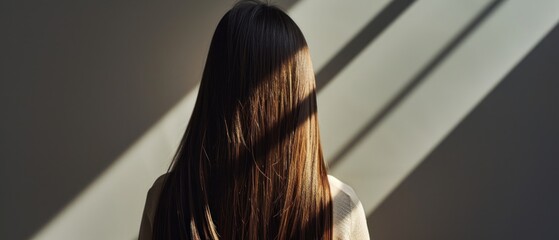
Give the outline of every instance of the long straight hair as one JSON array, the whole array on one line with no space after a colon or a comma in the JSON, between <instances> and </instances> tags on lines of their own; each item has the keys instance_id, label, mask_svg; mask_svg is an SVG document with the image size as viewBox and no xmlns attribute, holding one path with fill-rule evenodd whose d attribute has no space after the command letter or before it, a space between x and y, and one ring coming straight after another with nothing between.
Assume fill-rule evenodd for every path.
<instances>
[{"instance_id":1,"label":"long straight hair","mask_svg":"<svg viewBox=\"0 0 559 240\"><path fill-rule=\"evenodd\" d=\"M278 8L255 1L243 1L235 5L220 21L213 36L193 113L164 182L154 220L153 239L332 239L332 207L330 190L320 142L319 129L317 117L316 86L307 44L302 32L290 17Z\"/></svg>"}]
</instances>

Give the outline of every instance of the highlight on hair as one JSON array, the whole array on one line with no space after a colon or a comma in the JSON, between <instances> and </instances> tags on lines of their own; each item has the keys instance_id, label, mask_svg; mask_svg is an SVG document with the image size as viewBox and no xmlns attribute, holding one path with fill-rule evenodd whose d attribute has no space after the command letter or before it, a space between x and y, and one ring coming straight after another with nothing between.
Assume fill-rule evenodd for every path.
<instances>
[{"instance_id":1,"label":"highlight on hair","mask_svg":"<svg viewBox=\"0 0 559 240\"><path fill-rule=\"evenodd\" d=\"M154 220L153 239L332 239L332 207L330 189L321 148L317 116L316 87L309 51L303 34L291 18L278 8L255 1L242 1L229 10L220 21L212 39L195 106L188 125L164 182Z\"/></svg>"}]
</instances>

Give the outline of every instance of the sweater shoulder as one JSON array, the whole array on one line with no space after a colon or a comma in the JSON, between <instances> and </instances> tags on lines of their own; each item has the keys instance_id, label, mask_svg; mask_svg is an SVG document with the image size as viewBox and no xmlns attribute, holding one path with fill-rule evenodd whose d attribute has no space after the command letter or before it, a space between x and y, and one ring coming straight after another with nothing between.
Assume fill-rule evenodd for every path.
<instances>
[{"instance_id":1,"label":"sweater shoulder","mask_svg":"<svg viewBox=\"0 0 559 240\"><path fill-rule=\"evenodd\" d=\"M347 204L353 205L357 205L360 201L357 196L357 195L352 187L333 176L329 175L328 174L328 178L330 185L331 190L332 198L334 201L343 199L349 203Z\"/></svg>"}]
</instances>

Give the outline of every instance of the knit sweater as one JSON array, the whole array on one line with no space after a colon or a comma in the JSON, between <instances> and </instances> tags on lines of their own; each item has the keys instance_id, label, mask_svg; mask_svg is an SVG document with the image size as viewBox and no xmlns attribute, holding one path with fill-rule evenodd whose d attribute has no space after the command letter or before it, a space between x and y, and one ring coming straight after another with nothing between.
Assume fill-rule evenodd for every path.
<instances>
[{"instance_id":1,"label":"knit sweater","mask_svg":"<svg viewBox=\"0 0 559 240\"><path fill-rule=\"evenodd\" d=\"M369 239L369 234L367 226L365 213L362 205L354 191L351 187L334 177L329 175L328 178L330 186L333 204L333 223L334 229L333 234L333 238L342 240L349 239ZM159 177L155 182L148 192L140 227L139 240L150 239L152 234L152 225L158 200L163 182L163 177Z\"/></svg>"}]
</instances>

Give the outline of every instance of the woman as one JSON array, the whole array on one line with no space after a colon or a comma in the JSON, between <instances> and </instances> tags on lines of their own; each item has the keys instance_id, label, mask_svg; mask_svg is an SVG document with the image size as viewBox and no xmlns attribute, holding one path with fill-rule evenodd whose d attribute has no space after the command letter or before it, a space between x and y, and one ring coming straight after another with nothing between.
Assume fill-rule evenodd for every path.
<instances>
[{"instance_id":1,"label":"woman","mask_svg":"<svg viewBox=\"0 0 559 240\"><path fill-rule=\"evenodd\" d=\"M168 173L160 177L149 190L140 231L140 239L369 239L363 208L352 189L338 180L327 175L320 142L317 112L315 82L308 48L302 33L293 20L278 8L254 1L244 1L235 5L220 21L213 36L201 82L197 99L191 118Z\"/></svg>"}]
</instances>

